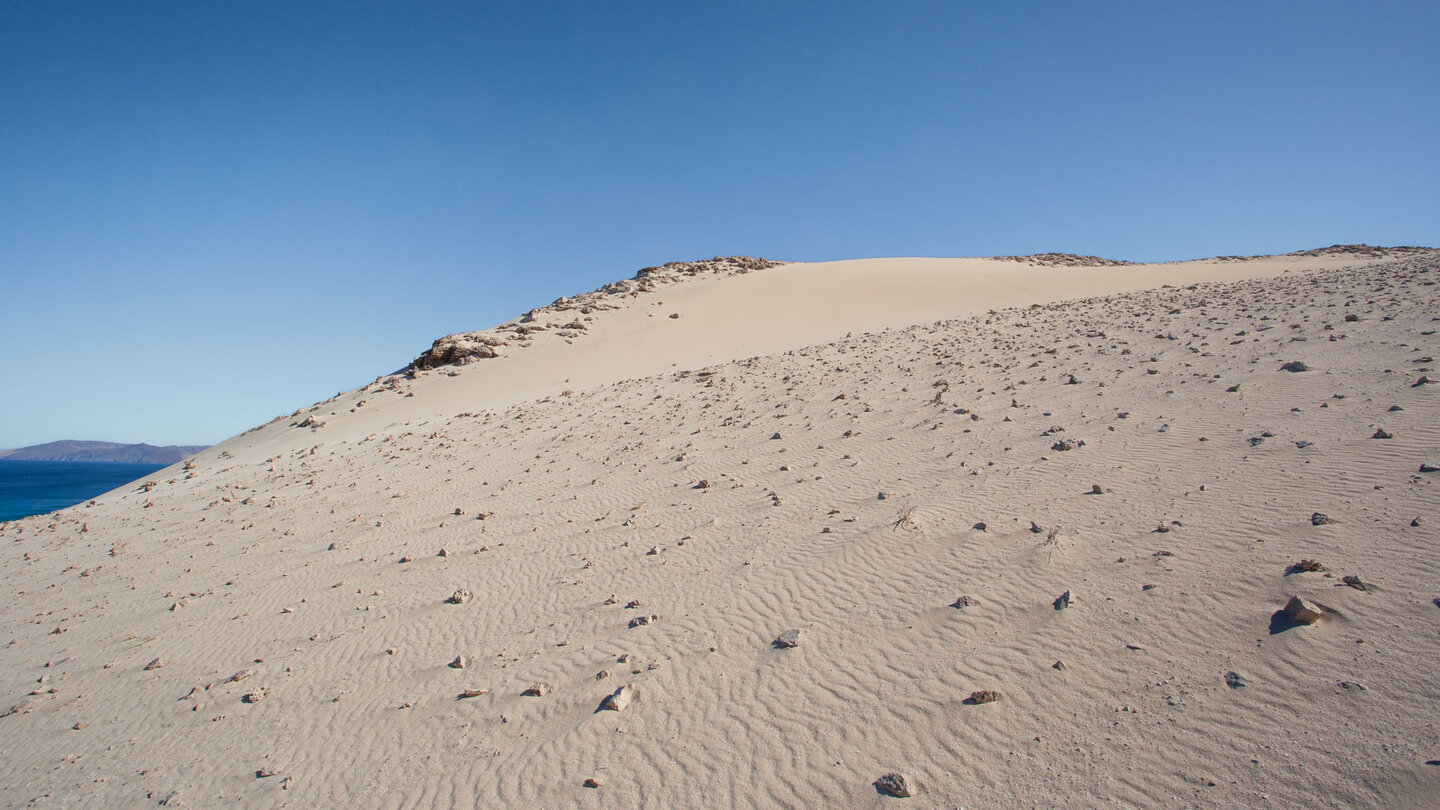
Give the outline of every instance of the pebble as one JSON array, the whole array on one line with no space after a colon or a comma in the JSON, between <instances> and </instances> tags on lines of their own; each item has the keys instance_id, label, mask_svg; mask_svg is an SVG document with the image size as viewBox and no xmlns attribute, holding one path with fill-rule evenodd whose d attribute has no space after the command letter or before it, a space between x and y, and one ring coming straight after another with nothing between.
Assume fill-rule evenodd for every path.
<instances>
[{"instance_id":1,"label":"pebble","mask_svg":"<svg viewBox=\"0 0 1440 810\"><path fill-rule=\"evenodd\" d=\"M622 711L632 704L638 697L638 688L631 684L625 684L617 689L603 700L600 708L603 710Z\"/></svg>"},{"instance_id":2,"label":"pebble","mask_svg":"<svg viewBox=\"0 0 1440 810\"><path fill-rule=\"evenodd\" d=\"M551 691L551 685L542 682L534 684L526 689L522 692L522 696L543 697Z\"/></svg>"},{"instance_id":3,"label":"pebble","mask_svg":"<svg viewBox=\"0 0 1440 810\"><path fill-rule=\"evenodd\" d=\"M1282 365L1281 370L1294 373L1309 371L1309 367L1304 362L1296 361L1292 361Z\"/></svg>"},{"instance_id":4,"label":"pebble","mask_svg":"<svg viewBox=\"0 0 1440 810\"><path fill-rule=\"evenodd\" d=\"M455 591L446 601L447 604L463 604L471 599L471 592L463 588Z\"/></svg>"},{"instance_id":5,"label":"pebble","mask_svg":"<svg viewBox=\"0 0 1440 810\"><path fill-rule=\"evenodd\" d=\"M895 797L906 798L914 795L905 777L901 774L892 772L881 776L872 784L882 793Z\"/></svg>"},{"instance_id":6,"label":"pebble","mask_svg":"<svg viewBox=\"0 0 1440 810\"><path fill-rule=\"evenodd\" d=\"M451 668L458 669L462 669L466 668L468 662L465 656L459 655L447 665Z\"/></svg>"},{"instance_id":7,"label":"pebble","mask_svg":"<svg viewBox=\"0 0 1440 810\"><path fill-rule=\"evenodd\" d=\"M777 648L792 648L798 646L800 639L800 629L791 629L782 633L772 641L772 645Z\"/></svg>"},{"instance_id":8,"label":"pebble","mask_svg":"<svg viewBox=\"0 0 1440 810\"><path fill-rule=\"evenodd\" d=\"M1440 462L1425 462L1420 465L1419 471L1425 473L1440 472Z\"/></svg>"},{"instance_id":9,"label":"pebble","mask_svg":"<svg viewBox=\"0 0 1440 810\"><path fill-rule=\"evenodd\" d=\"M1235 672L1231 671L1226 673L1224 677L1226 684L1232 689L1237 689L1244 688L1250 685L1250 681L1242 676Z\"/></svg>"},{"instance_id":10,"label":"pebble","mask_svg":"<svg viewBox=\"0 0 1440 810\"><path fill-rule=\"evenodd\" d=\"M1313 512L1310 519L1313 526L1318 526L1328 524L1332 522L1328 515L1317 512Z\"/></svg>"},{"instance_id":11,"label":"pebble","mask_svg":"<svg viewBox=\"0 0 1440 810\"><path fill-rule=\"evenodd\" d=\"M1312 624L1323 616L1323 612L1319 607L1297 595L1293 595L1287 603L1284 609L1286 614L1293 620L1305 624Z\"/></svg>"},{"instance_id":12,"label":"pebble","mask_svg":"<svg viewBox=\"0 0 1440 810\"><path fill-rule=\"evenodd\" d=\"M602 779L595 777L589 777L582 783L584 787L594 789L602 787L605 783Z\"/></svg>"},{"instance_id":13,"label":"pebble","mask_svg":"<svg viewBox=\"0 0 1440 810\"><path fill-rule=\"evenodd\" d=\"M164 667L167 663L161 658L157 657L151 661L143 668L145 671L149 671Z\"/></svg>"},{"instance_id":14,"label":"pebble","mask_svg":"<svg viewBox=\"0 0 1440 810\"><path fill-rule=\"evenodd\" d=\"M950 605L952 607L964 609L965 608L980 605L980 599L967 595L962 595Z\"/></svg>"},{"instance_id":15,"label":"pebble","mask_svg":"<svg viewBox=\"0 0 1440 810\"><path fill-rule=\"evenodd\" d=\"M1071 590L1067 590L1054 600L1052 604L1055 610L1063 610L1069 607L1073 598Z\"/></svg>"},{"instance_id":16,"label":"pebble","mask_svg":"<svg viewBox=\"0 0 1440 810\"><path fill-rule=\"evenodd\" d=\"M978 690L971 693L969 700L974 704L979 705L999 701L1002 696L1000 692L993 690Z\"/></svg>"}]
</instances>

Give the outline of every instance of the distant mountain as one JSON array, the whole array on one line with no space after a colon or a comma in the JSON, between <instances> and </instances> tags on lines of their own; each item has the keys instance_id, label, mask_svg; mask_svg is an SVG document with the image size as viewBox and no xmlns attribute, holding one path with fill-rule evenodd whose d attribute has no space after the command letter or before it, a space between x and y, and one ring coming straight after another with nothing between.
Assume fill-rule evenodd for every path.
<instances>
[{"instance_id":1,"label":"distant mountain","mask_svg":"<svg viewBox=\"0 0 1440 810\"><path fill-rule=\"evenodd\" d=\"M207 446L155 446L147 444L128 444L92 441L63 440L12 450L0 450L0 459L46 461L76 461L159 464L172 464L204 450Z\"/></svg>"}]
</instances>

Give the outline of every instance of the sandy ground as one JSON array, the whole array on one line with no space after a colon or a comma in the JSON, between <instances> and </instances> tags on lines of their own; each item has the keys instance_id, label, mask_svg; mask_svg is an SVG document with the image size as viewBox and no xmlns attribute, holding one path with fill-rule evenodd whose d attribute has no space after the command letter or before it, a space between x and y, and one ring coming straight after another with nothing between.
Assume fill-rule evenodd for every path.
<instances>
[{"instance_id":1,"label":"sandy ground","mask_svg":"<svg viewBox=\"0 0 1440 810\"><path fill-rule=\"evenodd\" d=\"M0 807L1153 807L1434 807L1440 784L1440 471L1440 386L1433 356L1440 353L1440 253L1384 258L1340 254L1117 267L1044 267L990 260L899 259L789 265L617 294L563 338L573 311L496 359L381 380L246 433L150 480L56 514L0 525ZM1321 609L1319 622L1300 625L1281 610L1295 594ZM874 782L899 772L913 796L886 796ZM628 684L623 711L602 708L602 699Z\"/></svg>"}]
</instances>

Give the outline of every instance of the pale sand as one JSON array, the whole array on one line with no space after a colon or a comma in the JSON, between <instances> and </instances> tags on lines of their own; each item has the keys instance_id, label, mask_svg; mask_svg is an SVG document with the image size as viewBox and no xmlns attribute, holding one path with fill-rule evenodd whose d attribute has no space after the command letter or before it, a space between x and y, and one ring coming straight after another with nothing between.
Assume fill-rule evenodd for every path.
<instances>
[{"instance_id":1,"label":"pale sand","mask_svg":"<svg viewBox=\"0 0 1440 810\"><path fill-rule=\"evenodd\" d=\"M1117 267L1039 267L993 260L886 259L785 266L664 286L593 314L573 343L548 332L496 359L381 381L252 431L154 477L154 489L116 491L89 505L1 526L0 601L0 735L0 806L570 807L1432 806L1440 787L1440 649L1440 475L1418 469L1440 459L1440 385L1411 385L1440 366L1440 257L1424 252L1382 261L1346 254ZM1276 613L1296 593L1327 611L1314 626L1293 626ZM913 798L883 797L871 783L892 770L907 777ZM597 711L603 698L630 683L639 694L623 712ZM1285 573L1303 558L1321 561L1327 572ZM776 649L771 640L798 628L799 646ZM998 690L998 702L967 704L977 690Z\"/></svg>"}]
</instances>

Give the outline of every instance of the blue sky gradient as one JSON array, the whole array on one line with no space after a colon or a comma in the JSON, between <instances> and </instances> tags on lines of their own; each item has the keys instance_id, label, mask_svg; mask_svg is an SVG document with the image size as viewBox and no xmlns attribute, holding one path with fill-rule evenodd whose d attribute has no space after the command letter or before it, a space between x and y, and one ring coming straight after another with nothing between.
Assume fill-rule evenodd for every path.
<instances>
[{"instance_id":1,"label":"blue sky gradient","mask_svg":"<svg viewBox=\"0 0 1440 810\"><path fill-rule=\"evenodd\" d=\"M764 2L321 3L0 2L0 425L0 448L66 438L209 444L402 366L442 334L489 326L561 295L579 293L661 262L735 253L805 261L903 255L984 255L1060 251L1142 260L1281 252L1342 242L1440 245L1440 4L1429 2L1146 3Z\"/></svg>"}]
</instances>

